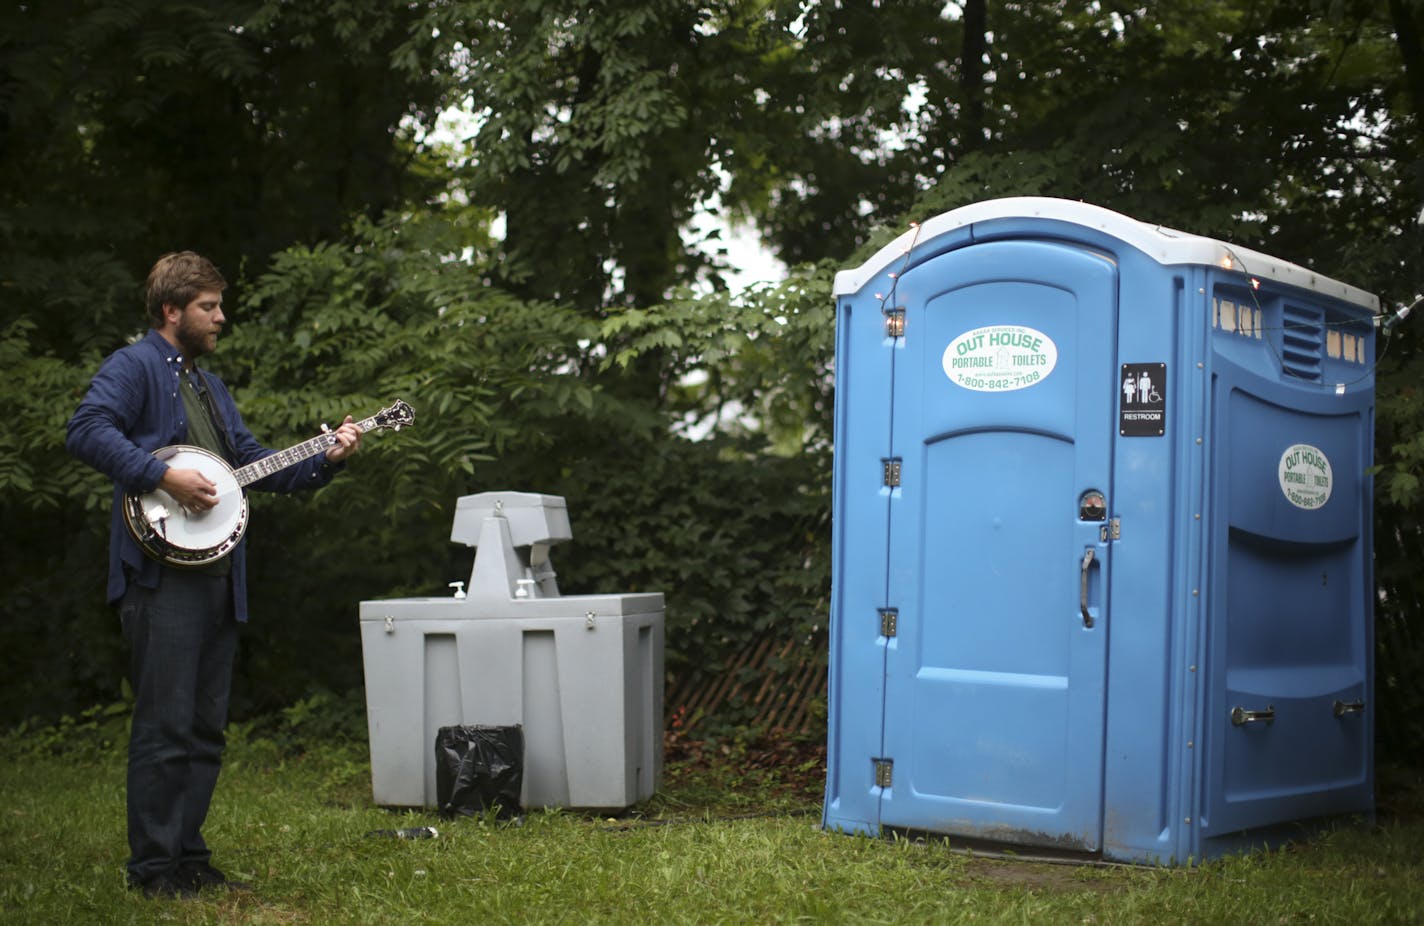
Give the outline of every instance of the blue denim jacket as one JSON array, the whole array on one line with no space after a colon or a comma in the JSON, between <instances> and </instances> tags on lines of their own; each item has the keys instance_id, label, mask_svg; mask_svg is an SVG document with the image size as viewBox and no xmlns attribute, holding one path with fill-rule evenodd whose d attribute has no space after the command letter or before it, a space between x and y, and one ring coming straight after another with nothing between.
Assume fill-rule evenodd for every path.
<instances>
[{"instance_id":1,"label":"blue denim jacket","mask_svg":"<svg viewBox=\"0 0 1424 926\"><path fill-rule=\"evenodd\" d=\"M187 426L185 409L179 389L183 357L154 329L141 340L116 351L105 360L68 425L66 446L72 454L114 480L107 600L115 605L125 592L130 575L141 587L158 587L161 564L144 554L124 525L121 505L124 494L149 492L158 486L168 465L151 456L156 449L186 442ZM219 426L235 456L234 465L239 467L271 454L247 429L225 384L209 373L206 378L222 420ZM341 466L327 464L322 454L254 482L249 488L286 492L325 485ZM247 621L245 538L231 552L234 613L238 621Z\"/></svg>"}]
</instances>

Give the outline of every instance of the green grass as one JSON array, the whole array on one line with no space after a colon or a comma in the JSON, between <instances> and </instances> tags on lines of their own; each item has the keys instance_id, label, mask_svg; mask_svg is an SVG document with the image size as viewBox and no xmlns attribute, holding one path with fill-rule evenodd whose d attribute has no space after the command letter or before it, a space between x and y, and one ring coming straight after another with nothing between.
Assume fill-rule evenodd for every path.
<instances>
[{"instance_id":1,"label":"green grass","mask_svg":"<svg viewBox=\"0 0 1424 926\"><path fill-rule=\"evenodd\" d=\"M363 747L337 746L286 759L267 741L233 743L206 831L217 863L256 890L181 901L148 901L124 888L124 773L120 746L100 741L58 756L37 748L31 739L0 741L0 921L8 924L781 923L1395 923L1424 921L1424 814L1418 813L1419 775L1398 782L1402 810L1377 826L1341 829L1290 849L1181 869L1064 865L970 857L939 841L877 840L820 832L812 773L794 782L736 761L670 764L665 791L644 807L616 819L571 812L535 812L515 826L475 818L446 822L425 814L395 814L371 805ZM438 839L409 841L365 835L371 830L436 825Z\"/></svg>"}]
</instances>

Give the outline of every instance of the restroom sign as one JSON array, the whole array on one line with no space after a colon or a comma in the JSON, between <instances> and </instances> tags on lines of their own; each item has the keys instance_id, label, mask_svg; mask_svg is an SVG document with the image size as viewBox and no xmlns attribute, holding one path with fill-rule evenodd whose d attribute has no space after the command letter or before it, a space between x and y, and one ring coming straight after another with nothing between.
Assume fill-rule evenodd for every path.
<instances>
[{"instance_id":1,"label":"restroom sign","mask_svg":"<svg viewBox=\"0 0 1424 926\"><path fill-rule=\"evenodd\" d=\"M942 370L951 381L964 388L981 392L1004 392L1024 389L1039 383L1054 370L1058 357L1057 345L1046 334L1031 327L1012 325L997 325L973 329L958 336L948 345L942 356Z\"/></svg>"},{"instance_id":2,"label":"restroom sign","mask_svg":"<svg viewBox=\"0 0 1424 926\"><path fill-rule=\"evenodd\" d=\"M1120 435L1159 437L1165 435L1165 415L1167 384L1166 364L1162 363L1122 364L1119 383L1120 417Z\"/></svg>"}]
</instances>

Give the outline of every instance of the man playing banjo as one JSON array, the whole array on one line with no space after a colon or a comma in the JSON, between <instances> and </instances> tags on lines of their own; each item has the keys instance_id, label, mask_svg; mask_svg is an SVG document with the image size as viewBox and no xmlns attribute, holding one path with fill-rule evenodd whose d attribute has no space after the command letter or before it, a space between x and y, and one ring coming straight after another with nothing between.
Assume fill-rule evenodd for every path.
<instances>
[{"instance_id":1,"label":"man playing banjo","mask_svg":"<svg viewBox=\"0 0 1424 926\"><path fill-rule=\"evenodd\" d=\"M240 467L274 454L250 434L223 382L197 368L196 360L214 349L225 321L221 295L227 284L211 262L189 251L161 256L147 279L147 308L151 326L145 337L106 358L68 426L67 446L71 453L115 481L107 597L117 607L130 651L130 678L135 697L127 772L128 884L148 896L181 897L205 888L241 886L213 866L201 832L220 769L238 628L247 619L246 562L242 523L211 556L160 560L150 545L142 545L122 512L133 496L150 492L171 500L173 509L153 504L146 514L155 522L144 529L158 535L179 529L184 518L213 518L241 492L235 482L230 493L201 469L182 461L221 458L218 468ZM255 488L283 492L324 486L360 444L362 429L349 415L310 456L251 483ZM154 455L164 448L184 451L182 456Z\"/></svg>"}]
</instances>

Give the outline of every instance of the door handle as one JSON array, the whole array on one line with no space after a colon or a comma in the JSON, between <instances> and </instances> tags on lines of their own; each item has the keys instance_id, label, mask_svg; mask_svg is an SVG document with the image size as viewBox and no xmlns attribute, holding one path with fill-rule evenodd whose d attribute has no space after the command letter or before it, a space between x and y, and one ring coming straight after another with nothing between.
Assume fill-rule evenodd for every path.
<instances>
[{"instance_id":1,"label":"door handle","mask_svg":"<svg viewBox=\"0 0 1424 926\"><path fill-rule=\"evenodd\" d=\"M1248 710L1238 706L1233 709L1230 716L1233 726L1242 726L1249 723L1265 722L1268 726L1274 722L1276 712L1273 705L1269 705L1265 710Z\"/></svg>"},{"instance_id":2,"label":"door handle","mask_svg":"<svg viewBox=\"0 0 1424 926\"><path fill-rule=\"evenodd\" d=\"M1336 700L1333 705L1333 715L1338 718L1350 713L1363 713L1365 705L1363 701L1358 699L1350 702Z\"/></svg>"},{"instance_id":3,"label":"door handle","mask_svg":"<svg viewBox=\"0 0 1424 926\"><path fill-rule=\"evenodd\" d=\"M1080 611L1084 627L1091 629L1094 625L1094 620L1089 611L1088 601L1089 597L1089 571L1095 557L1095 550L1089 546L1085 551L1081 564L1080 579Z\"/></svg>"}]
</instances>

